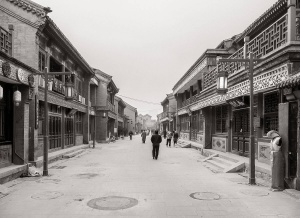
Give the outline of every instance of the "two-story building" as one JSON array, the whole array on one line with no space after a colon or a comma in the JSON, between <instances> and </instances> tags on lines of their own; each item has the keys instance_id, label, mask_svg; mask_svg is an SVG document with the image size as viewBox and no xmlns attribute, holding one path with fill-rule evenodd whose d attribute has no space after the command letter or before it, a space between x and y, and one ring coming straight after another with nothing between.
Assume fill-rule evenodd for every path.
<instances>
[{"instance_id":1,"label":"two-story building","mask_svg":"<svg viewBox=\"0 0 300 218\"><path fill-rule=\"evenodd\" d=\"M11 96L14 90L20 90L24 103L19 104L20 107L14 109L15 118L12 114L12 110L4 112L4 116L8 115L8 119L5 118L5 124L9 120L24 123L16 123L10 127L17 135L12 135L8 137L17 140L11 142L14 151L19 150L12 158L13 162L20 164L35 160L43 154L43 143L45 131L43 128L45 106L49 111L49 150L51 151L89 142L89 116L88 107L86 99L89 99L89 83L94 74L93 70L57 26L47 15L51 10L33 2L25 0L21 2L17 1L1 1L0 12L1 40L1 49L10 57L2 60L2 73L7 79L1 79L1 83L6 82L4 91L9 95L5 97L5 105L11 105L10 100L13 96ZM73 75L56 75L51 77L47 82L43 76L37 76L36 73L44 73L46 67L49 72L69 72ZM46 106L44 92L45 83L48 84L48 103ZM16 59L20 65L11 65L10 59L13 63ZM16 79L20 82L11 82ZM14 97L19 98L19 93ZM17 132L22 130L22 134Z\"/></svg>"},{"instance_id":2,"label":"two-story building","mask_svg":"<svg viewBox=\"0 0 300 218\"><path fill-rule=\"evenodd\" d=\"M117 113L117 121L115 125L115 126L117 129L117 133L116 137L124 136L125 134L125 123L126 119L124 111L125 107L126 109L126 104L120 97L116 96L115 97L115 109Z\"/></svg>"},{"instance_id":3,"label":"two-story building","mask_svg":"<svg viewBox=\"0 0 300 218\"><path fill-rule=\"evenodd\" d=\"M137 108L136 108L132 106L126 102L125 101L126 108L125 106L124 113L126 115L127 119L127 132L128 134L131 130L134 134L137 130L136 129L137 117L138 115Z\"/></svg>"},{"instance_id":4,"label":"two-story building","mask_svg":"<svg viewBox=\"0 0 300 218\"><path fill-rule=\"evenodd\" d=\"M300 2L293 0L279 0L240 34L233 37L229 45L221 44L215 50L223 50L212 58L206 51L191 68L173 88L173 92L176 97L178 106L177 114L179 119L178 124L181 138L197 143L204 148L209 148L224 152L230 152L234 154L245 156L249 156L249 83L248 76L249 70L246 63L218 63L218 58L226 58L235 59L248 58L251 52L255 58L262 60L255 63L253 75L254 79L254 121L256 160L270 165L270 140L267 136L267 132L271 130L278 130L283 140L283 151L285 158L285 180L288 187L300 189L300 160L299 145L300 133L299 98L299 78L300 25ZM218 94L216 80L219 72L228 72L228 92L223 94Z\"/></svg>"},{"instance_id":5,"label":"two-story building","mask_svg":"<svg viewBox=\"0 0 300 218\"><path fill-rule=\"evenodd\" d=\"M167 94L166 98L161 102L161 104L163 108L163 112L158 116L160 128L159 128L161 132L168 131L172 131L176 130L176 117L175 115L177 104L175 97L172 92L171 94Z\"/></svg>"},{"instance_id":6,"label":"two-story building","mask_svg":"<svg viewBox=\"0 0 300 218\"><path fill-rule=\"evenodd\" d=\"M95 75L99 81L98 86L96 89L96 102L94 106L96 117L96 142L105 142L112 136L117 135L117 123L118 115L115 109L115 96L119 90L112 79L112 76L105 73L98 69L94 69Z\"/></svg>"}]
</instances>

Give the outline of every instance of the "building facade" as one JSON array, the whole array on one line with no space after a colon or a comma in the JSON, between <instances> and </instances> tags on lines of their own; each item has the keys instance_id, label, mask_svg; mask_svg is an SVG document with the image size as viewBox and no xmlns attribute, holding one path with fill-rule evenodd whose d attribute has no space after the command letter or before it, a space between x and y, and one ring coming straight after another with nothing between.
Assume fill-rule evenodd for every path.
<instances>
[{"instance_id":1,"label":"building facade","mask_svg":"<svg viewBox=\"0 0 300 218\"><path fill-rule=\"evenodd\" d=\"M127 132L128 134L131 130L134 134L137 130L137 127L136 122L137 124L137 119L138 113L136 108L125 102L126 108L125 106L124 113L126 115L127 119Z\"/></svg>"},{"instance_id":2,"label":"building facade","mask_svg":"<svg viewBox=\"0 0 300 218\"><path fill-rule=\"evenodd\" d=\"M106 142L112 136L117 136L118 130L117 131L118 119L118 113L115 108L115 96L119 91L112 78L113 77L105 73L98 69L94 69L95 75L99 81L99 86L95 89L96 95L96 104L94 105L94 109L96 113L96 142Z\"/></svg>"},{"instance_id":3,"label":"building facade","mask_svg":"<svg viewBox=\"0 0 300 218\"><path fill-rule=\"evenodd\" d=\"M116 125L117 131L117 137L124 136L125 134L125 123L126 119L124 115L125 115L124 110L126 106L125 102L119 97L117 96L115 96L115 109L117 113L117 121Z\"/></svg>"},{"instance_id":4,"label":"building facade","mask_svg":"<svg viewBox=\"0 0 300 218\"><path fill-rule=\"evenodd\" d=\"M162 113L158 115L158 122L160 127L159 128L161 132L167 131L171 131L172 132L176 130L176 118L175 114L177 106L177 102L172 92L171 94L167 94L166 98L161 102L162 108L163 106L163 111Z\"/></svg>"},{"instance_id":5,"label":"building facade","mask_svg":"<svg viewBox=\"0 0 300 218\"><path fill-rule=\"evenodd\" d=\"M255 63L254 72L254 121L256 160L270 165L270 140L267 136L267 131L276 130L282 136L283 142L282 148L285 158L285 180L288 187L300 190L300 161L299 145L300 135L299 108L300 104L298 91L299 87L298 77L300 68L299 62L300 18L300 6L299 1L289 0L279 0L240 34L235 36L231 39L223 41L216 49L208 50L202 55L181 79L176 84L173 89L173 93L176 97L178 109L177 114L179 120L177 124L181 138L198 144L203 148L209 148L224 152L230 152L238 155L249 156L249 93L248 66L244 63L218 63L218 59L223 58L238 59L249 58L250 51L260 61ZM216 82L218 71L226 71L228 75L228 90L226 94L221 95L217 93L217 86Z\"/></svg>"},{"instance_id":6,"label":"building facade","mask_svg":"<svg viewBox=\"0 0 300 218\"><path fill-rule=\"evenodd\" d=\"M90 80L94 74L93 70L82 57L56 25L46 14L52 11L48 8L46 8L32 2L23 0L23 4L15 4L19 1L2 1L0 9L0 17L1 35L5 36L1 39L1 45L9 59L2 59L2 73L7 79L0 80L5 88L5 92L9 95L15 89L20 89L25 104L20 103L14 112L15 116L6 108L3 112L4 116L8 115L9 119L2 120L6 125L8 121L13 131L20 134L20 144L18 145L17 140L11 142L13 147L20 147L20 152L14 155L8 156L13 163L23 164L29 161L33 162L42 155L43 151L44 137L44 113L45 107L48 107L49 113L49 152L84 143L88 143L90 134L89 123L89 110L88 105ZM46 81L43 76L37 76L36 73L44 73L46 69L50 72L68 72L73 75L56 75L51 77L50 80ZM45 104L44 88L46 82L48 83L48 105ZM11 97L5 97L5 103L6 107L10 105ZM15 119L19 121L25 120L20 125L12 123ZM17 60L22 65L10 65ZM5 150L4 159L8 157ZM67 91L67 83L71 89ZM11 81L17 78L17 82ZM24 133L18 133L18 129L21 131ZM14 162L14 158L19 159Z\"/></svg>"}]
</instances>

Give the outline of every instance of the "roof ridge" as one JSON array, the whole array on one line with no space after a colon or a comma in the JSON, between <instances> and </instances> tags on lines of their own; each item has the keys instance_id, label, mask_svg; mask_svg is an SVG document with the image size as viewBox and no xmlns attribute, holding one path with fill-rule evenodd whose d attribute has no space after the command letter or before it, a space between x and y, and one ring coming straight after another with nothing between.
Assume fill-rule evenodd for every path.
<instances>
[{"instance_id":1,"label":"roof ridge","mask_svg":"<svg viewBox=\"0 0 300 218\"><path fill-rule=\"evenodd\" d=\"M45 7L34 2L30 0L5 0L23 9L24 10L28 10L26 11L33 13L31 14L36 14L37 16L44 17L46 16L48 12L51 12L50 8Z\"/></svg>"}]
</instances>

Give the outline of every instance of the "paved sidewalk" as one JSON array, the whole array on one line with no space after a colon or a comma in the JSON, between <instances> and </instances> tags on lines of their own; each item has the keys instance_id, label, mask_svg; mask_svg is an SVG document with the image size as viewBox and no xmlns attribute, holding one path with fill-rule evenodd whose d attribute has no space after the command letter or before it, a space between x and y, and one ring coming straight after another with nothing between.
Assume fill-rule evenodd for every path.
<instances>
[{"instance_id":1,"label":"paved sidewalk","mask_svg":"<svg viewBox=\"0 0 300 218\"><path fill-rule=\"evenodd\" d=\"M226 217L300 217L300 201L283 192L271 192L268 187L247 185L247 179L237 174L225 174L221 173L215 174L203 166L198 151L193 149L167 148L164 140L160 147L160 152L158 160L153 160L151 154L152 147L148 136L145 144L141 142L141 137L138 135L133 137L132 141L127 138L108 144L98 144L95 149L90 149L84 154L68 159L58 161L49 165L49 177L27 178L21 178L4 184L9 191L9 195L0 197L0 218L67 218L105 217L112 218L146 217L161 218ZM131 207L126 209L117 209Z\"/></svg>"}]
</instances>

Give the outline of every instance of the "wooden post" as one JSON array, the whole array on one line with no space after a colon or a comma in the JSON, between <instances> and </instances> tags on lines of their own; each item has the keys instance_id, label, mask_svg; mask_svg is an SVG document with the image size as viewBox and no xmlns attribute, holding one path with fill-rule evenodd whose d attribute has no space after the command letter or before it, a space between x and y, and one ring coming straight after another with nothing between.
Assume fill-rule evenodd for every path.
<instances>
[{"instance_id":1,"label":"wooden post","mask_svg":"<svg viewBox=\"0 0 300 218\"><path fill-rule=\"evenodd\" d=\"M295 0L288 0L287 4L288 8L288 27L287 42L295 41L296 37L296 4Z\"/></svg>"}]
</instances>

